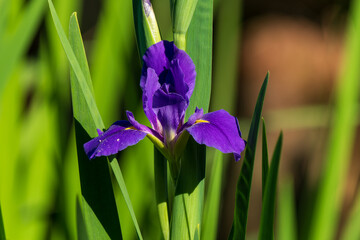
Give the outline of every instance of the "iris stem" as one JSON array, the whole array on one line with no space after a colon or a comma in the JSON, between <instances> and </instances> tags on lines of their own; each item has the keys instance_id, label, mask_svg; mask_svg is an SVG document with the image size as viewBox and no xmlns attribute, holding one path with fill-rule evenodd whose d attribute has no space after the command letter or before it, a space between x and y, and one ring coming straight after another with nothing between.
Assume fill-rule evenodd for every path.
<instances>
[{"instance_id":1,"label":"iris stem","mask_svg":"<svg viewBox=\"0 0 360 240\"><path fill-rule=\"evenodd\" d=\"M174 32L173 37L175 45L180 49L184 50L185 52L186 48L186 34L181 32Z\"/></svg>"}]
</instances>

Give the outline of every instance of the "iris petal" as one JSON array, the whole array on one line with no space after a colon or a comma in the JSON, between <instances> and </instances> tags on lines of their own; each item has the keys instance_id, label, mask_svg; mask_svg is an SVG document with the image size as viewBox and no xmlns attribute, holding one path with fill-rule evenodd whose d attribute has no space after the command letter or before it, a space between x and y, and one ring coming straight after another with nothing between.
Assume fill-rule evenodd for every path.
<instances>
[{"instance_id":1,"label":"iris petal","mask_svg":"<svg viewBox=\"0 0 360 240\"><path fill-rule=\"evenodd\" d=\"M170 70L173 60L177 60L178 62L179 69L181 69L183 75L183 79L174 79L175 82L180 81L184 82L188 87L186 95L189 100L191 96L195 85L195 81L196 77L195 66L192 60L188 54L184 51L177 48L173 42L161 41L149 47L145 54L143 58L144 63L142 71L142 75L147 75L147 68L153 68L159 78L164 71ZM143 90L144 90L146 83L146 78L141 76L140 85Z\"/></svg>"},{"instance_id":2,"label":"iris petal","mask_svg":"<svg viewBox=\"0 0 360 240\"><path fill-rule=\"evenodd\" d=\"M146 75L141 76L147 79L145 81L144 83L142 99L143 101L143 107L145 114L149 120L152 126L155 130L159 131L162 129L161 128L158 123L156 115L154 112L152 107L153 103L153 97L155 92L160 88L160 84L158 81L158 77L156 74L155 70L151 68L148 68L147 71Z\"/></svg>"},{"instance_id":3,"label":"iris petal","mask_svg":"<svg viewBox=\"0 0 360 240\"><path fill-rule=\"evenodd\" d=\"M164 134L168 141L175 137L177 130L179 126L183 121L187 104L186 100L182 96L175 93L165 93L161 88L154 94L153 104L153 108L157 115L157 117L162 125Z\"/></svg>"},{"instance_id":4,"label":"iris petal","mask_svg":"<svg viewBox=\"0 0 360 240\"><path fill-rule=\"evenodd\" d=\"M117 121L106 131L99 136L95 138L84 144L84 148L87 155L90 159L97 157L104 156L108 156L116 153L128 147L129 146L134 145L144 138L147 134L146 132L135 129L129 121Z\"/></svg>"},{"instance_id":5,"label":"iris petal","mask_svg":"<svg viewBox=\"0 0 360 240\"><path fill-rule=\"evenodd\" d=\"M194 140L200 144L204 144L208 146L213 147L219 150L224 153L233 153L236 161L240 159L240 153L244 150L245 146L245 141L241 137L241 133L238 127L237 119L224 110L221 110L209 113L202 116L200 121L195 122L192 126L186 129L189 133L193 136Z\"/></svg>"}]
</instances>

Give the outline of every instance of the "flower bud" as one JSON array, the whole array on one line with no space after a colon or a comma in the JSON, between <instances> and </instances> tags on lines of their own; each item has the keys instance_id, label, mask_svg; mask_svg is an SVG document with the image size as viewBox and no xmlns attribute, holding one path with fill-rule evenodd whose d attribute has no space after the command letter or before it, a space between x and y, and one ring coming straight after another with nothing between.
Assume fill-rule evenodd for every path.
<instances>
[{"instance_id":1,"label":"flower bud","mask_svg":"<svg viewBox=\"0 0 360 240\"><path fill-rule=\"evenodd\" d=\"M185 50L186 46L186 34L188 29L196 7L198 0L173 0L172 6L173 8L172 10L173 26L174 42L177 47L183 50Z\"/></svg>"},{"instance_id":2,"label":"flower bud","mask_svg":"<svg viewBox=\"0 0 360 240\"><path fill-rule=\"evenodd\" d=\"M134 18L137 38L140 55L141 57L145 53L146 49L157 42L161 41L160 33L156 19L150 0L133 0Z\"/></svg>"}]
</instances>

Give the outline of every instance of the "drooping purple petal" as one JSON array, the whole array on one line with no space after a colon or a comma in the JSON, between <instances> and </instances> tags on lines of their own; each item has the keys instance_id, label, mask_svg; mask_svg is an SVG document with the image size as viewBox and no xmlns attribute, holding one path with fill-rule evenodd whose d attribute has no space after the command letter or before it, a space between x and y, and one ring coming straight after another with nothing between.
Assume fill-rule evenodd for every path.
<instances>
[{"instance_id":1,"label":"drooping purple petal","mask_svg":"<svg viewBox=\"0 0 360 240\"><path fill-rule=\"evenodd\" d=\"M181 96L175 93L165 93L161 88L154 94L153 104L153 108L157 115L157 117L161 124L163 128L164 135L168 134L168 136L163 136L170 140L169 137L172 139L176 134L177 129L179 125L183 121L187 104L186 100Z\"/></svg>"},{"instance_id":2,"label":"drooping purple petal","mask_svg":"<svg viewBox=\"0 0 360 240\"><path fill-rule=\"evenodd\" d=\"M195 122L195 124L188 128L186 130L193 136L194 140L200 144L204 144L208 146L213 147L219 150L224 153L233 153L236 161L240 159L240 153L244 150L245 146L245 141L241 138L241 134L238 125L237 119L224 110L217 111L206 114Z\"/></svg>"},{"instance_id":3,"label":"drooping purple petal","mask_svg":"<svg viewBox=\"0 0 360 240\"><path fill-rule=\"evenodd\" d=\"M143 101L143 107L145 114L149 120L152 126L155 130L160 131L161 128L158 123L157 117L152 108L153 102L153 97L155 92L160 88L160 84L158 81L158 77L155 72L152 68L148 68L147 71L146 75L141 76L147 79L145 81L144 83L142 99Z\"/></svg>"},{"instance_id":4,"label":"drooping purple petal","mask_svg":"<svg viewBox=\"0 0 360 240\"><path fill-rule=\"evenodd\" d=\"M135 129L130 122L126 121L117 121L107 130L97 137L84 144L84 148L87 155L91 159L101 156L108 156L116 153L128 147L129 146L134 145L144 138L147 134L146 132L139 130Z\"/></svg>"}]
</instances>

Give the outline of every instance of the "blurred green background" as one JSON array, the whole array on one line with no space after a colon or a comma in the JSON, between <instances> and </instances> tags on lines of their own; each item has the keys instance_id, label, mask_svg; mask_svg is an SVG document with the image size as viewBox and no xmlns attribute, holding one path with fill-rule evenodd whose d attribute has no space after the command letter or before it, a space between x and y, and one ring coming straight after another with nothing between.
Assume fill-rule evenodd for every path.
<instances>
[{"instance_id":1,"label":"blurred green background","mask_svg":"<svg viewBox=\"0 0 360 240\"><path fill-rule=\"evenodd\" d=\"M213 111L222 108L239 117L243 136L247 136L249 122L259 88L267 71L271 73L264 109L264 116L267 122L269 149L273 149L280 128L284 130L284 147L280 166L278 228L279 238L286 239L282 219L290 217L294 220L295 233L301 240L312 236L310 220L318 206L314 204L317 189L321 189L321 181L327 160L340 171L329 175L341 180L339 194L334 190L335 196L340 199L335 208L337 223L334 232L334 238L340 238L353 209L359 187L360 173L359 101L356 93L344 95L356 97L347 101L356 106L349 124L350 134L345 136L346 146L341 159L331 162L329 154L334 126L334 114L346 115L337 109L342 83L358 73L360 52L349 36L359 39L360 29L358 24L354 34L348 28L350 21L356 22L360 11L348 1L324 0L319 1L251 0L219 0L214 2L214 30L213 75L211 106ZM69 65L54 27L46 0L0 0L0 124L3 136L0 141L0 203L7 239L76 239L76 197L80 192L80 187L70 95ZM53 0L63 26L66 31L71 13L77 11L94 85L95 98L106 127L125 116L125 109L132 110L141 123L148 123L143 112L139 85L140 71L140 58L137 51L131 1L101 0ZM145 239L158 239L161 235L155 202L153 168L153 148L150 141L145 140L120 154L120 163L135 212ZM235 188L241 165L226 155L220 165L215 162L214 166L221 169L217 179L220 204L217 239L226 239L232 224ZM247 233L255 236L259 226L261 206L261 168L259 151L255 164ZM163 39L172 40L169 0L153 0L153 4ZM124 239L136 239L136 234L132 222L122 198L117 197L121 225ZM214 150L208 148L207 180L211 181L215 171L211 171ZM358 78L350 88L359 89ZM120 195L119 190L115 188L115 194Z\"/></svg>"}]
</instances>

